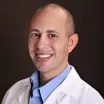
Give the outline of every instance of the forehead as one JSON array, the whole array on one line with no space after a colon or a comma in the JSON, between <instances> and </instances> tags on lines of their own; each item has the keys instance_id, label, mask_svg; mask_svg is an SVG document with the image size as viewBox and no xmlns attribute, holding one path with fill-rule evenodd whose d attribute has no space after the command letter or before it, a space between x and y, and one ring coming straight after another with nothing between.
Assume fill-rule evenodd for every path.
<instances>
[{"instance_id":1,"label":"forehead","mask_svg":"<svg viewBox=\"0 0 104 104\"><path fill-rule=\"evenodd\" d=\"M53 30L57 29L57 31L65 31L65 24L66 18L65 13L61 10L57 9L59 10L57 10L50 8L45 8L47 9L43 9L39 11L35 14L34 15L31 22L31 26L30 29L35 29L33 28L40 29L47 29L45 30L49 29L48 30L54 29Z\"/></svg>"}]
</instances>

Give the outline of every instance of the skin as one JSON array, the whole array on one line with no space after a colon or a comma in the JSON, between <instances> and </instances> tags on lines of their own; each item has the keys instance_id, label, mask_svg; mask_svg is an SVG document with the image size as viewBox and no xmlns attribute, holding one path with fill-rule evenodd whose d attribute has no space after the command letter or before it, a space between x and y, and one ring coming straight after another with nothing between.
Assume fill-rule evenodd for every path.
<instances>
[{"instance_id":1,"label":"skin","mask_svg":"<svg viewBox=\"0 0 104 104\"><path fill-rule=\"evenodd\" d=\"M67 65L68 61L68 54L73 50L76 45L78 41L78 35L76 34L71 35L69 39L66 30L65 25L67 18L66 14L65 13L62 9L58 8L59 9L54 9L49 6L47 7L46 7L37 12L33 17L31 22L30 31L28 42L28 45L30 56L33 62L37 69L40 73L40 85L43 85L56 76L64 70ZM41 58L42 55L47 55L50 57L46 58Z\"/></svg>"}]
</instances>

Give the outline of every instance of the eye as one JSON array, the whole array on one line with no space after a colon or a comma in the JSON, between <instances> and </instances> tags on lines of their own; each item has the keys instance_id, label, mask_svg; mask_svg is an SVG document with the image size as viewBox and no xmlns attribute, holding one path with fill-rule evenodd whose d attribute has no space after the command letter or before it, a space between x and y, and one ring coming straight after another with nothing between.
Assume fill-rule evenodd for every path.
<instances>
[{"instance_id":1,"label":"eye","mask_svg":"<svg viewBox=\"0 0 104 104\"><path fill-rule=\"evenodd\" d=\"M40 34L38 33L33 33L32 32L31 37L35 38L40 37Z\"/></svg>"},{"instance_id":2,"label":"eye","mask_svg":"<svg viewBox=\"0 0 104 104\"><path fill-rule=\"evenodd\" d=\"M49 34L49 37L52 38L56 37L56 35L54 34Z\"/></svg>"}]
</instances>

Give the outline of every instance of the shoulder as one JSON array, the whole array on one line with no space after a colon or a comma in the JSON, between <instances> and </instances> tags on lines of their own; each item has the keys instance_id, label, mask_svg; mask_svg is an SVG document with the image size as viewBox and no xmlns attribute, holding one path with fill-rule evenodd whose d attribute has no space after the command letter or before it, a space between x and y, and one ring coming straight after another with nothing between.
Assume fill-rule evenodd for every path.
<instances>
[{"instance_id":1,"label":"shoulder","mask_svg":"<svg viewBox=\"0 0 104 104\"><path fill-rule=\"evenodd\" d=\"M28 78L24 78L26 79L23 79L17 82L10 87L8 91L12 91L16 90L17 91L21 88L29 85L30 83L30 79Z\"/></svg>"},{"instance_id":2,"label":"shoulder","mask_svg":"<svg viewBox=\"0 0 104 104\"><path fill-rule=\"evenodd\" d=\"M68 91L68 95L70 95L70 94L75 98L77 102L80 102L77 104L104 104L104 100L98 91L96 90L82 79L80 77L74 67L72 65L72 71L70 72L68 77L66 78L71 81L69 83L70 87L68 88L72 89ZM67 82L68 84L68 81Z\"/></svg>"},{"instance_id":3,"label":"shoulder","mask_svg":"<svg viewBox=\"0 0 104 104\"><path fill-rule=\"evenodd\" d=\"M30 78L26 78L26 79L21 80L12 85L8 90L5 95L3 99L2 104L5 104L3 103L9 99L9 101L16 98L20 95L22 94L20 93L23 93L27 88L29 90L31 86L30 82Z\"/></svg>"},{"instance_id":4,"label":"shoulder","mask_svg":"<svg viewBox=\"0 0 104 104\"><path fill-rule=\"evenodd\" d=\"M100 94L100 93L87 83L81 79L82 81L82 86L84 86L80 89L80 93L78 97L78 102L80 102L82 104L85 102L87 102L89 104L104 104L104 100Z\"/></svg>"}]
</instances>

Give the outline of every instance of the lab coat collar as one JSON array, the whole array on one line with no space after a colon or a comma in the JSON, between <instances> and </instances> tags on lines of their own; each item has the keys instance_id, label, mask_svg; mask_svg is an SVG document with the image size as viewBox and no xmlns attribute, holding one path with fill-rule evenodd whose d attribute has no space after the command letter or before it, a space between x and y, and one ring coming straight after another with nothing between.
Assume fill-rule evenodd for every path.
<instances>
[{"instance_id":1,"label":"lab coat collar","mask_svg":"<svg viewBox=\"0 0 104 104\"><path fill-rule=\"evenodd\" d=\"M76 98L78 93L79 90L80 92L81 87L83 87L81 78L80 77L73 66L71 66L71 70L69 74L62 84L58 87L60 87L60 93L61 93L72 96Z\"/></svg>"},{"instance_id":2,"label":"lab coat collar","mask_svg":"<svg viewBox=\"0 0 104 104\"><path fill-rule=\"evenodd\" d=\"M49 104L49 102L52 102L50 104L56 104L56 102L59 102L57 104L61 104L62 103L63 104L62 101L63 98L66 98L67 101L69 98L72 103L73 101L73 104L75 103L79 93L81 92L79 91L83 88L80 87L83 87L82 81L76 71L74 67L72 65L72 67L69 74L63 82L63 83L58 86L51 94L45 102L44 104Z\"/></svg>"},{"instance_id":3,"label":"lab coat collar","mask_svg":"<svg viewBox=\"0 0 104 104\"><path fill-rule=\"evenodd\" d=\"M28 104L29 102L30 90L31 86L30 82L30 78L27 78L23 83L21 86L21 87L20 91L18 95L19 95L17 98L18 103L15 104ZM14 104L14 103L13 102L13 104Z\"/></svg>"}]
</instances>

